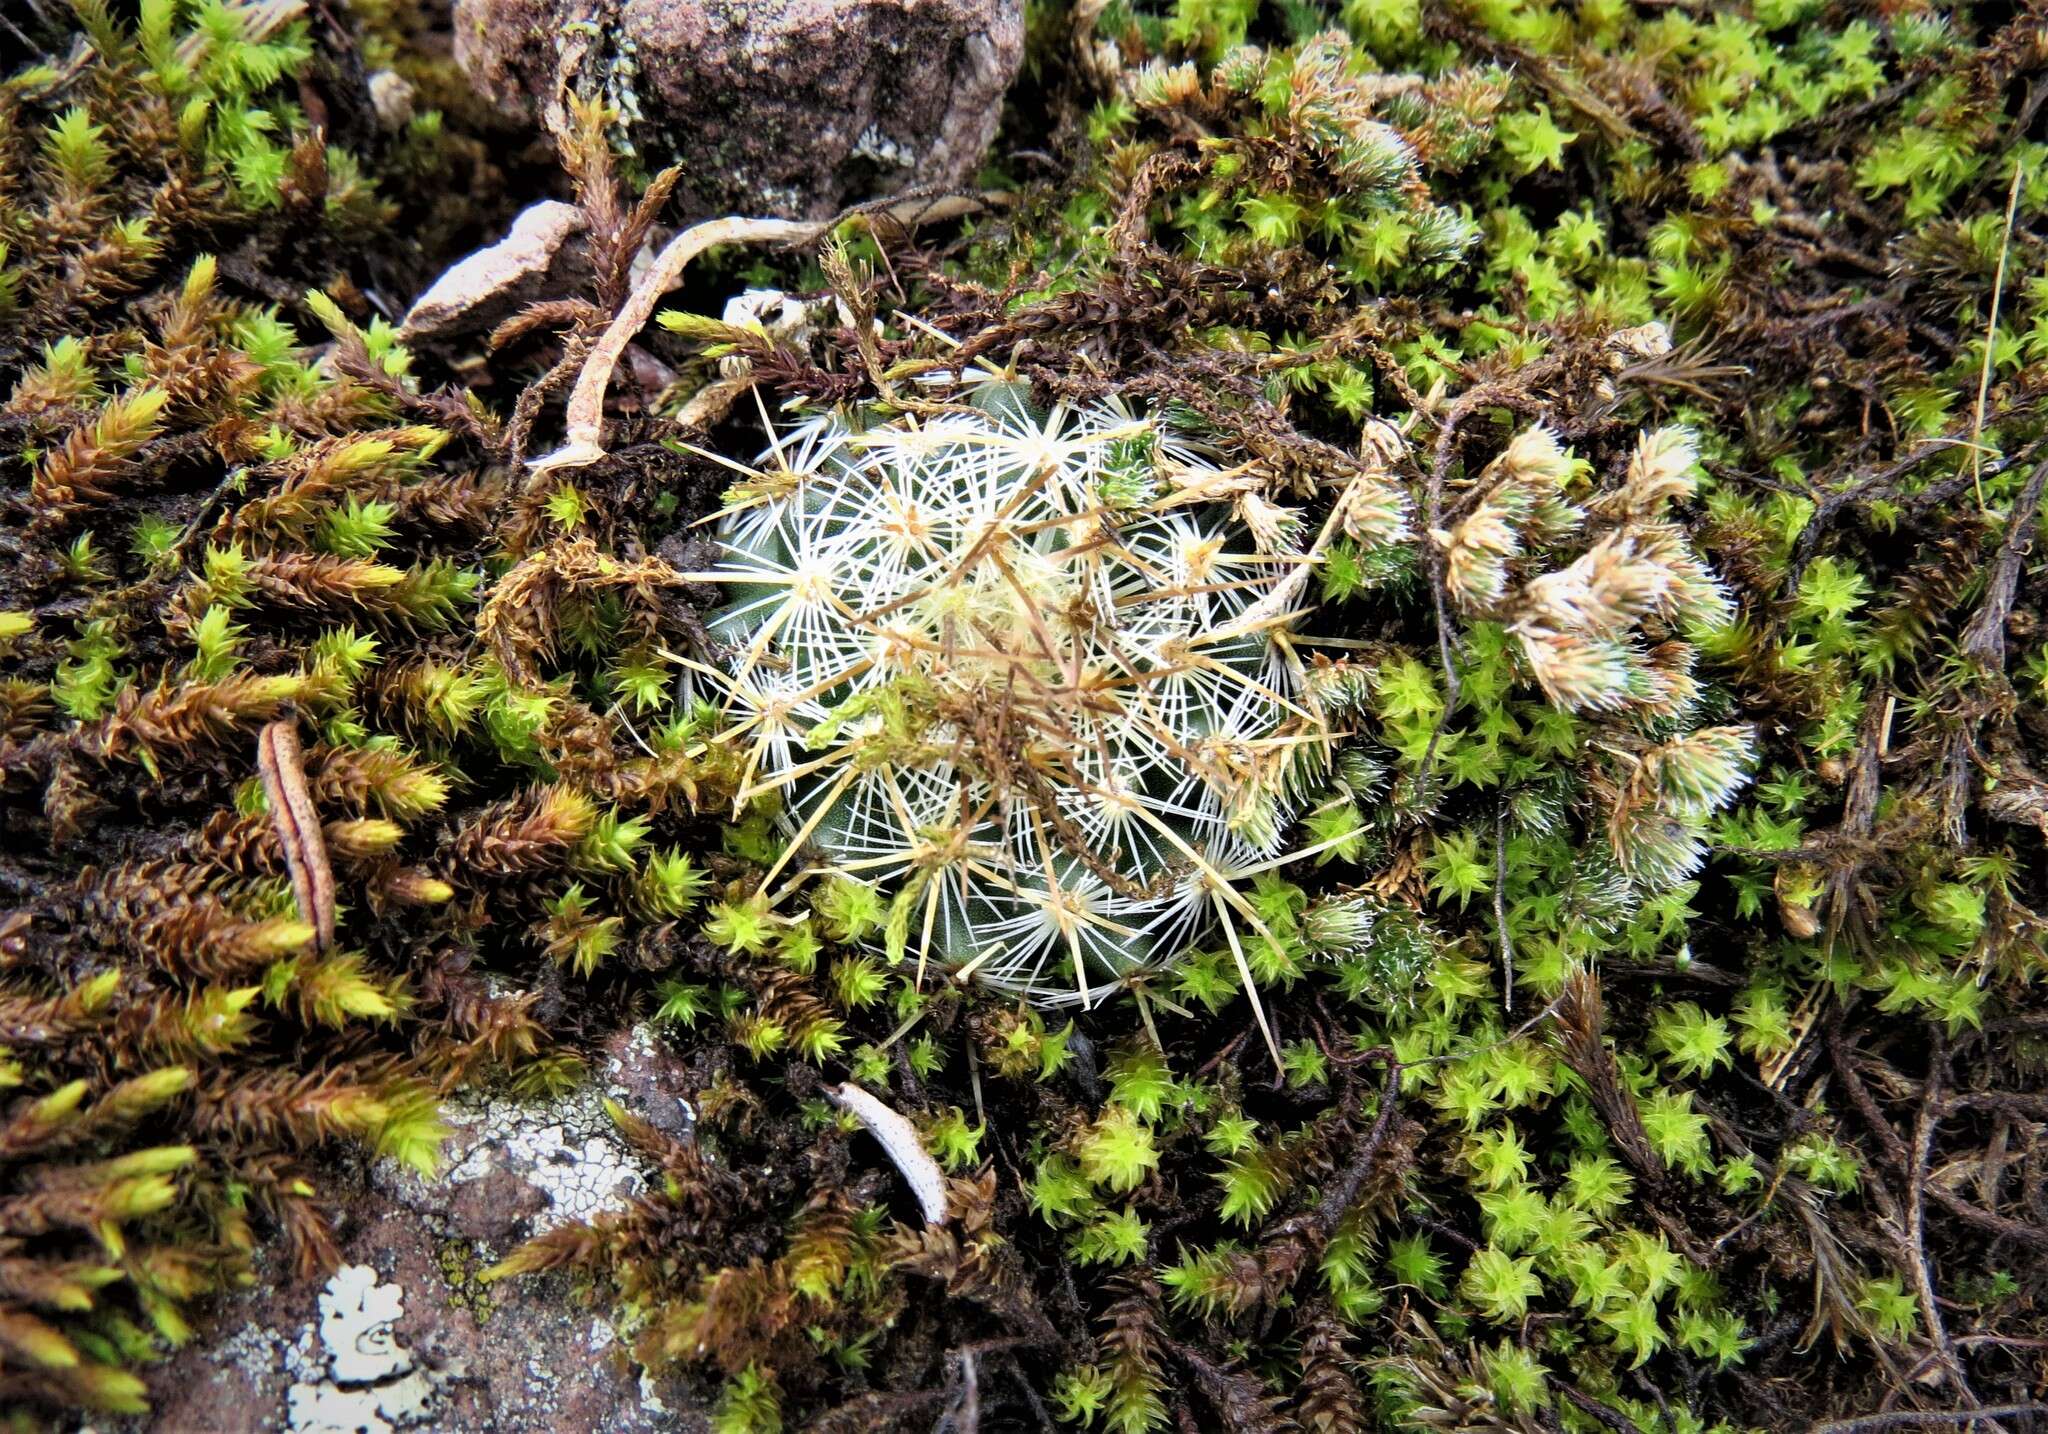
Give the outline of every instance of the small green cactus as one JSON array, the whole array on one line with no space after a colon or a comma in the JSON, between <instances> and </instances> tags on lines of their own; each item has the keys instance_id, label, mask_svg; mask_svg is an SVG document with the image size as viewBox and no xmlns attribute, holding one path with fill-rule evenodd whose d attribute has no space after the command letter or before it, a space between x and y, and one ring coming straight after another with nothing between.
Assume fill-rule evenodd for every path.
<instances>
[{"instance_id":1,"label":"small green cactus","mask_svg":"<svg viewBox=\"0 0 2048 1434\"><path fill-rule=\"evenodd\" d=\"M732 588L710 631L731 646L724 698L734 737L748 746L746 798L781 790L794 845L814 848L824 869L874 885L891 903L883 937L891 951L1047 1003L1092 1002L1127 978L1168 964L1222 916L1226 928L1259 920L1233 885L1280 849L1290 771L1328 743L1328 725L1298 693L1298 670L1283 640L1290 575L1302 565L1291 514L1233 508L1226 456L1157 415L1108 404L1035 410L1016 384L983 380L952 402L894 418L839 414L779 434L758 475L735 492L720 529L727 553L715 577Z\"/></svg>"}]
</instances>

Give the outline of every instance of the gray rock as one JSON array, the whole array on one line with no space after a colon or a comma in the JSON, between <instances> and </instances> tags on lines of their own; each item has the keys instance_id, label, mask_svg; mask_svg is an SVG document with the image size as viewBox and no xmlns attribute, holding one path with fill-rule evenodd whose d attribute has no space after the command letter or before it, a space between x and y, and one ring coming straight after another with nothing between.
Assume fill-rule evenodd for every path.
<instances>
[{"instance_id":1,"label":"gray rock","mask_svg":"<svg viewBox=\"0 0 2048 1434\"><path fill-rule=\"evenodd\" d=\"M450 267L416 300L402 323L401 336L408 341L484 331L533 301L569 291L581 247L572 243L586 227L581 209L553 199L532 204L517 217L509 233L498 242L473 253Z\"/></svg>"},{"instance_id":2,"label":"gray rock","mask_svg":"<svg viewBox=\"0 0 2048 1434\"><path fill-rule=\"evenodd\" d=\"M370 74L366 84L380 128L391 134L401 131L415 118L417 93L414 85L392 69L384 68Z\"/></svg>"},{"instance_id":3,"label":"gray rock","mask_svg":"<svg viewBox=\"0 0 2048 1434\"><path fill-rule=\"evenodd\" d=\"M602 97L619 112L623 137L651 167L680 161L686 190L709 211L820 219L849 204L913 186L948 187L969 184L996 129L1003 94L1023 54L1023 0L455 0L455 56L479 90L508 114L548 120L566 92Z\"/></svg>"},{"instance_id":4,"label":"gray rock","mask_svg":"<svg viewBox=\"0 0 2048 1434\"><path fill-rule=\"evenodd\" d=\"M250 1290L219 1303L197 1337L148 1374L154 1413L130 1434L400 1434L407 1429L463 1434L652 1434L704 1430L709 1411L695 1407L682 1384L643 1376L628 1356L605 1302L582 1304L565 1274L481 1283L480 1274L534 1232L622 1207L651 1176L602 1108L607 1095L679 1139L692 1138L694 1080L683 1061L647 1027L616 1031L593 1063L592 1079L563 1097L532 1103L472 1094L446 1109L454 1131L443 1173L428 1180L385 1159L369 1168L316 1166L316 1182L337 1203L343 1267L323 1284L295 1281L283 1247L266 1247L263 1272Z\"/></svg>"}]
</instances>

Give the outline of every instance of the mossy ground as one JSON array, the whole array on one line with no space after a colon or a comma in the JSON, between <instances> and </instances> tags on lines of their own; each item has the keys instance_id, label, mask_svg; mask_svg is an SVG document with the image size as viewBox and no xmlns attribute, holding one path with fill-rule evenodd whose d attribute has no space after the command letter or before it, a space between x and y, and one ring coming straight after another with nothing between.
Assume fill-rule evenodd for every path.
<instances>
[{"instance_id":1,"label":"mossy ground","mask_svg":"<svg viewBox=\"0 0 2048 1434\"><path fill-rule=\"evenodd\" d=\"M837 298L842 314L799 343L687 324L641 341L683 377L669 395L620 382L607 459L535 479L577 362L621 302L660 201L636 207L594 119L559 141L561 172L495 159L436 45L430 6L32 6L0 39L34 57L0 85L0 802L0 1408L21 1424L145 1404L151 1365L283 1239L309 1276L334 1260L322 1153L348 1144L431 1168L445 1094L484 1083L539 1097L575 1085L606 1035L652 1018L691 1071L692 1134L618 1110L663 1186L623 1214L548 1233L498 1273L571 1266L647 1363L737 1432L809 1427L1641 1430L1962 1427L1977 1408L2021 1429L2045 1418L2042 910L2048 903L2048 651L2039 550L2048 449L2048 22L2016 6L1228 0L1032 6L1032 51L987 178L1014 203L916 235L857 218L819 253L727 253L671 301L709 313L750 281ZM1247 458L1261 500L1322 519L1368 475L1380 514L1326 549L1299 638L1349 735L1331 767L1301 777L1307 857L1257 879L1249 960L1282 1061L1273 1069L1230 950L1206 950L1071 1021L912 972L893 894L828 879L771 906L759 886L783 839L764 803L731 813L740 764L676 680L718 595L688 581L730 475L698 450L750 458L763 442L750 399L699 432L663 415L738 357L767 398L888 404L911 366L959 356L934 330L1055 397L1166 404ZM1577 561L1596 533L1537 532L1489 468L1538 422L1571 450L1558 501L1615 512L1645 432L1689 429L1698 447L1672 518L1726 585L1726 618L1685 623L1686 722L1580 703L1532 667L1516 593ZM484 343L407 352L391 329L403 296L551 185L587 209L592 280ZM910 1117L954 1179L949 1223L923 1229L891 1168L824 1091L851 1077ZM313 803L325 895L263 781ZM419 114L380 124L366 76L395 66L419 89ZM259 732L295 723L302 759L258 773Z\"/></svg>"}]
</instances>

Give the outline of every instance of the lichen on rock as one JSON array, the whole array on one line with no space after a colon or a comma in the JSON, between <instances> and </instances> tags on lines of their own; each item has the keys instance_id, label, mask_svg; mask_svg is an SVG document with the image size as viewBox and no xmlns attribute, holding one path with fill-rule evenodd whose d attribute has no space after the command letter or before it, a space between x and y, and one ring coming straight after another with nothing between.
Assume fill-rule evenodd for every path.
<instances>
[{"instance_id":1,"label":"lichen on rock","mask_svg":"<svg viewBox=\"0 0 2048 1434\"><path fill-rule=\"evenodd\" d=\"M375 1270L368 1265L346 1265L337 1270L319 1296L318 1336L313 1359L287 1393L288 1427L295 1434L383 1434L428 1422L444 1372L427 1369L397 1340L393 1328L403 1313L404 1293L397 1285L381 1283Z\"/></svg>"},{"instance_id":2,"label":"lichen on rock","mask_svg":"<svg viewBox=\"0 0 2048 1434\"><path fill-rule=\"evenodd\" d=\"M545 1196L547 1204L532 1216L534 1228L544 1230L571 1220L586 1219L622 1204L642 1187L641 1163L616 1135L597 1091L586 1089L561 1102L535 1103L500 1099L457 1103L449 1110L460 1141L474 1141L441 1178L455 1186L486 1178L500 1163L514 1169Z\"/></svg>"},{"instance_id":3,"label":"lichen on rock","mask_svg":"<svg viewBox=\"0 0 2048 1434\"><path fill-rule=\"evenodd\" d=\"M1024 47L1023 0L495 0L456 0L454 54L481 93L509 115L547 120L566 92L603 101L620 114L623 140L651 164L682 163L685 189L708 208L815 218L905 185L951 187L968 182L993 136L1004 91L1020 66Z\"/></svg>"}]
</instances>

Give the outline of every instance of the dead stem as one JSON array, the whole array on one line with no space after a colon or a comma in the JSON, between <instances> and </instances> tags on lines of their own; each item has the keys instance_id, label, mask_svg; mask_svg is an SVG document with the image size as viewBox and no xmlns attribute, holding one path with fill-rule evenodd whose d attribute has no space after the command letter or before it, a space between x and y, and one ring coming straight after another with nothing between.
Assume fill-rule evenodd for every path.
<instances>
[{"instance_id":1,"label":"dead stem","mask_svg":"<svg viewBox=\"0 0 2048 1434\"><path fill-rule=\"evenodd\" d=\"M587 466L605 456L603 441L605 394L626 348L651 319L662 296L675 287L690 262L713 247L731 243L806 243L820 238L850 216L873 214L907 225L934 223L972 213L991 203L1003 203L1004 195L953 195L895 200L814 222L728 216L700 223L678 233L661 251L584 360L568 403L564 444L558 450L529 462L532 479L553 470Z\"/></svg>"},{"instance_id":2,"label":"dead stem","mask_svg":"<svg viewBox=\"0 0 2048 1434\"><path fill-rule=\"evenodd\" d=\"M333 945L337 917L334 882L319 814L308 789L295 718L280 718L264 726L258 738L258 769L272 821L286 863L300 916L314 926L316 949L324 951Z\"/></svg>"},{"instance_id":3,"label":"dead stem","mask_svg":"<svg viewBox=\"0 0 2048 1434\"><path fill-rule=\"evenodd\" d=\"M1827 1422L1815 1426L1810 1434L1878 1434L1882 1431L1909 1427L1952 1426L1965 1428L2002 1419L2040 1416L2048 1413L2048 1403L2025 1402L1983 1407L1961 1411L1895 1411Z\"/></svg>"}]
</instances>

